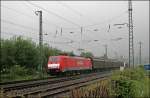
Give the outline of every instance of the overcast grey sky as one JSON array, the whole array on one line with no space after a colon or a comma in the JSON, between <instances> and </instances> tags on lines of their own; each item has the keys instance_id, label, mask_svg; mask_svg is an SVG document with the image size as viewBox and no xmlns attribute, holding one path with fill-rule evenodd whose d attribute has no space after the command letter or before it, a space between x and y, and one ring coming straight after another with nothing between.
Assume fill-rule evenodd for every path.
<instances>
[{"instance_id":1,"label":"overcast grey sky","mask_svg":"<svg viewBox=\"0 0 150 98\"><path fill-rule=\"evenodd\" d=\"M125 25L120 27L118 26L114 26L114 24L128 23L128 1L1 1L1 24L2 38L9 38L15 35L21 35L26 38L30 37L34 41L38 43L38 37L39 39L38 30L39 16L35 16L35 11L39 10L43 10L43 33L44 43L46 43L53 47L67 51L73 51L77 54L79 53L78 48L81 48L91 52L96 56L102 56L104 53L104 44L108 44L108 56L113 57L119 56L123 56L128 57L128 27ZM134 35L134 41L135 57L139 56L139 46L138 42L142 40L142 54L144 59L149 57L149 1L133 1L133 13ZM81 38L81 27L83 27L83 32ZM99 41L93 41L97 39ZM62 29L62 35L61 32L61 27ZM56 32L57 29L57 34Z\"/></svg>"}]
</instances>

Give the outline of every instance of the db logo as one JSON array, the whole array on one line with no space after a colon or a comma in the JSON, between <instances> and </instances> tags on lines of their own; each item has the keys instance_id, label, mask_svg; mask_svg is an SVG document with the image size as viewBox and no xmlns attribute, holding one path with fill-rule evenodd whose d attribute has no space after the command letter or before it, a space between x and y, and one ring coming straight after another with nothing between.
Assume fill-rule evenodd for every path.
<instances>
[{"instance_id":1,"label":"db logo","mask_svg":"<svg viewBox=\"0 0 150 98\"><path fill-rule=\"evenodd\" d=\"M78 65L83 65L83 62L82 61L78 61L77 64Z\"/></svg>"}]
</instances>

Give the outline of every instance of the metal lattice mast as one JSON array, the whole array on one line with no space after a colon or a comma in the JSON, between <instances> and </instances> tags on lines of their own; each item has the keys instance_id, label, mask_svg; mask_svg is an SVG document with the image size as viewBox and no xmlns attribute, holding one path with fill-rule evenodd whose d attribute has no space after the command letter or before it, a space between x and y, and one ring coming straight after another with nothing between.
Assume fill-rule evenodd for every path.
<instances>
[{"instance_id":1,"label":"metal lattice mast","mask_svg":"<svg viewBox=\"0 0 150 98\"><path fill-rule=\"evenodd\" d=\"M141 64L141 48L142 42L140 40L139 45L139 64Z\"/></svg>"},{"instance_id":2,"label":"metal lattice mast","mask_svg":"<svg viewBox=\"0 0 150 98\"><path fill-rule=\"evenodd\" d=\"M134 48L133 35L133 26L132 13L132 1L130 0L128 1L128 5L129 19L129 67L132 67L130 66L134 67Z\"/></svg>"},{"instance_id":3,"label":"metal lattice mast","mask_svg":"<svg viewBox=\"0 0 150 98\"><path fill-rule=\"evenodd\" d=\"M107 44L103 46L105 46L105 52L106 60L108 58L107 53Z\"/></svg>"}]
</instances>

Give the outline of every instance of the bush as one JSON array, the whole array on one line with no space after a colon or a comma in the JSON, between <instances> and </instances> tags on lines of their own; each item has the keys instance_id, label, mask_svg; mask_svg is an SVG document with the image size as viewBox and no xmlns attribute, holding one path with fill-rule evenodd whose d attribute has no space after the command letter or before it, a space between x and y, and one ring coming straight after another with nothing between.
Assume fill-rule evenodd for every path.
<instances>
[{"instance_id":1,"label":"bush","mask_svg":"<svg viewBox=\"0 0 150 98\"><path fill-rule=\"evenodd\" d=\"M95 56L90 52L81 52L80 56L88 58L91 58Z\"/></svg>"},{"instance_id":2,"label":"bush","mask_svg":"<svg viewBox=\"0 0 150 98\"><path fill-rule=\"evenodd\" d=\"M32 68L36 68L39 62L38 58L39 56L38 49L36 47L35 43L31 42L31 40L24 40L23 38L19 37L15 38L15 37L8 40L1 40L1 54L2 52L1 57L1 69L10 69L14 65L18 65Z\"/></svg>"},{"instance_id":3,"label":"bush","mask_svg":"<svg viewBox=\"0 0 150 98\"><path fill-rule=\"evenodd\" d=\"M112 79L112 96L116 96L118 98L133 98L137 97L139 98L144 97L148 97L148 93L147 93L149 88L148 88L149 86L147 78L145 78L146 72L143 67L138 67L134 69L128 69L124 71L120 72L119 71L114 73L111 79ZM146 84L143 84L144 83Z\"/></svg>"},{"instance_id":4,"label":"bush","mask_svg":"<svg viewBox=\"0 0 150 98\"><path fill-rule=\"evenodd\" d=\"M13 76L14 73L14 75L23 76L28 75L29 70L27 68L23 67L22 67L19 65L15 65L15 66L11 68L9 74L10 72Z\"/></svg>"},{"instance_id":5,"label":"bush","mask_svg":"<svg viewBox=\"0 0 150 98\"><path fill-rule=\"evenodd\" d=\"M31 76L37 73L36 72L36 71L32 69L27 68L23 66L17 65L15 65L9 69L7 69L7 73L1 75L2 80L0 81L3 82L8 81L21 80L25 80Z\"/></svg>"}]
</instances>

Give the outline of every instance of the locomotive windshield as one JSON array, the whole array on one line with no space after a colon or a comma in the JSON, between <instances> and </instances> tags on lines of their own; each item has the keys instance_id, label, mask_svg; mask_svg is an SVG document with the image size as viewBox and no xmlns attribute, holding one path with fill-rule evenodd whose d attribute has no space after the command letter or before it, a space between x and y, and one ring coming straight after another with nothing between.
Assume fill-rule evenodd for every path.
<instances>
[{"instance_id":1,"label":"locomotive windshield","mask_svg":"<svg viewBox=\"0 0 150 98\"><path fill-rule=\"evenodd\" d=\"M59 58L52 57L48 59L50 60L48 61L53 62L58 62L59 60Z\"/></svg>"}]
</instances>

